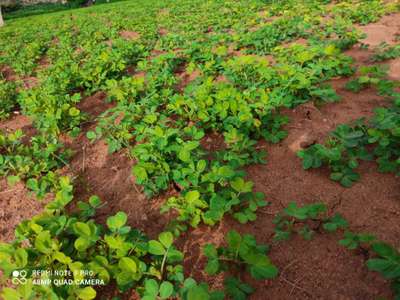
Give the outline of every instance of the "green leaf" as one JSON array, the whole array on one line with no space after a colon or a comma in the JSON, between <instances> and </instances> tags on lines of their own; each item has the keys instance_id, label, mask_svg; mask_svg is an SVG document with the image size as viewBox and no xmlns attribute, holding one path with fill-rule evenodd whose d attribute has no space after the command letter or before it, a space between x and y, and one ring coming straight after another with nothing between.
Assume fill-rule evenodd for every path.
<instances>
[{"instance_id":1,"label":"green leaf","mask_svg":"<svg viewBox=\"0 0 400 300\"><path fill-rule=\"evenodd\" d=\"M228 277L228 278L224 280L224 282L225 290L232 300L246 300L249 295L254 292L254 290L251 286L240 281L240 280L233 277Z\"/></svg>"},{"instance_id":2,"label":"green leaf","mask_svg":"<svg viewBox=\"0 0 400 300\"><path fill-rule=\"evenodd\" d=\"M74 246L78 251L82 252L86 250L87 250L90 245L90 243L88 239L84 237L80 237L74 241Z\"/></svg>"},{"instance_id":3,"label":"green leaf","mask_svg":"<svg viewBox=\"0 0 400 300\"><path fill-rule=\"evenodd\" d=\"M29 280L27 282L22 285L19 285L17 289L18 292L21 298L25 300L26 299L31 299L33 298L35 293L33 285L33 281Z\"/></svg>"},{"instance_id":4,"label":"green leaf","mask_svg":"<svg viewBox=\"0 0 400 300\"><path fill-rule=\"evenodd\" d=\"M183 260L184 256L182 252L178 250L169 248L171 249L168 252L168 261L172 263L175 262L179 262Z\"/></svg>"},{"instance_id":5,"label":"green leaf","mask_svg":"<svg viewBox=\"0 0 400 300\"><path fill-rule=\"evenodd\" d=\"M219 175L226 178L230 178L230 177L234 176L235 172L234 171L231 167L227 166L222 166L224 167L220 167L218 171Z\"/></svg>"},{"instance_id":6,"label":"green leaf","mask_svg":"<svg viewBox=\"0 0 400 300\"><path fill-rule=\"evenodd\" d=\"M189 162L191 157L190 153L191 152L184 148L180 150L178 154L178 158L182 161L185 162Z\"/></svg>"},{"instance_id":7,"label":"green leaf","mask_svg":"<svg viewBox=\"0 0 400 300\"><path fill-rule=\"evenodd\" d=\"M165 281L161 283L159 291L161 300L162 299L166 299L172 296L174 289L173 285L168 281Z\"/></svg>"},{"instance_id":8,"label":"green leaf","mask_svg":"<svg viewBox=\"0 0 400 300\"><path fill-rule=\"evenodd\" d=\"M91 196L88 201L90 205L94 208L96 208L100 206L101 205L101 201L99 197L97 196Z\"/></svg>"},{"instance_id":9,"label":"green leaf","mask_svg":"<svg viewBox=\"0 0 400 300\"><path fill-rule=\"evenodd\" d=\"M398 279L400 276L400 262L398 261L394 261L386 259L381 259L378 258L374 259L369 259L366 264L369 269L381 273L384 278L389 279Z\"/></svg>"},{"instance_id":10,"label":"green leaf","mask_svg":"<svg viewBox=\"0 0 400 300\"><path fill-rule=\"evenodd\" d=\"M313 163L314 161L312 156L307 154L303 152L304 153L303 160L303 167L305 170L310 169L313 165Z\"/></svg>"},{"instance_id":11,"label":"green leaf","mask_svg":"<svg viewBox=\"0 0 400 300\"><path fill-rule=\"evenodd\" d=\"M19 176L15 176L11 175L7 177L7 182L10 186L14 186L16 183L20 181L20 177Z\"/></svg>"},{"instance_id":12,"label":"green leaf","mask_svg":"<svg viewBox=\"0 0 400 300\"><path fill-rule=\"evenodd\" d=\"M137 267L138 267L135 261L132 259L128 257L124 257L120 259L118 265L121 270L130 273L136 273L137 271Z\"/></svg>"},{"instance_id":13,"label":"green leaf","mask_svg":"<svg viewBox=\"0 0 400 300\"><path fill-rule=\"evenodd\" d=\"M80 114L80 110L74 107L71 107L69 110L69 115L73 117L75 117L79 115Z\"/></svg>"},{"instance_id":14,"label":"green leaf","mask_svg":"<svg viewBox=\"0 0 400 300\"><path fill-rule=\"evenodd\" d=\"M372 244L372 250L377 254L385 258L397 258L399 261L400 263L400 253L395 249L391 246L385 243L381 242L377 242L377 243Z\"/></svg>"},{"instance_id":15,"label":"green leaf","mask_svg":"<svg viewBox=\"0 0 400 300\"><path fill-rule=\"evenodd\" d=\"M52 248L51 247L52 243L51 236L49 231L42 231L36 236L35 243L35 248L42 253L47 254L51 253L52 252Z\"/></svg>"},{"instance_id":16,"label":"green leaf","mask_svg":"<svg viewBox=\"0 0 400 300\"><path fill-rule=\"evenodd\" d=\"M246 224L249 220L246 214L242 212L238 212L234 214L234 218L238 220L241 224Z\"/></svg>"},{"instance_id":17,"label":"green leaf","mask_svg":"<svg viewBox=\"0 0 400 300\"><path fill-rule=\"evenodd\" d=\"M295 218L300 220L304 220L308 218L315 218L319 216L319 214L324 213L327 209L325 204L321 203L317 203L313 204L305 205L302 207L298 207L296 203L294 202L290 202L288 206L284 210L284 211L287 215Z\"/></svg>"},{"instance_id":18,"label":"green leaf","mask_svg":"<svg viewBox=\"0 0 400 300\"><path fill-rule=\"evenodd\" d=\"M89 225L85 224L87 223L80 222L76 222L74 225L74 229L75 233L79 235L80 236L85 237L89 237L91 235L91 231Z\"/></svg>"},{"instance_id":19,"label":"green leaf","mask_svg":"<svg viewBox=\"0 0 400 300\"><path fill-rule=\"evenodd\" d=\"M327 231L329 232L333 232L337 230L339 228L347 228L348 226L348 222L339 214L335 214L334 216L323 224L323 228Z\"/></svg>"},{"instance_id":20,"label":"green leaf","mask_svg":"<svg viewBox=\"0 0 400 300\"><path fill-rule=\"evenodd\" d=\"M76 292L76 296L77 294L78 299L86 300L90 300L95 298L96 296L96 291L91 287L86 287L82 289L78 289Z\"/></svg>"},{"instance_id":21,"label":"green leaf","mask_svg":"<svg viewBox=\"0 0 400 300\"><path fill-rule=\"evenodd\" d=\"M38 191L39 189L39 187L38 180L33 178L31 178L27 180L26 185L27 188L33 191Z\"/></svg>"},{"instance_id":22,"label":"green leaf","mask_svg":"<svg viewBox=\"0 0 400 300\"><path fill-rule=\"evenodd\" d=\"M107 219L107 225L112 231L116 231L123 227L126 223L127 221L127 217L126 213L122 212L118 212L115 216L112 216Z\"/></svg>"},{"instance_id":23,"label":"green leaf","mask_svg":"<svg viewBox=\"0 0 400 300\"><path fill-rule=\"evenodd\" d=\"M15 252L14 256L15 260L16 263L19 268L22 268L26 266L28 262L28 255L25 249L21 248L18 248Z\"/></svg>"},{"instance_id":24,"label":"green leaf","mask_svg":"<svg viewBox=\"0 0 400 300\"><path fill-rule=\"evenodd\" d=\"M340 181L342 179L343 175L343 173L339 172L333 172L335 173L331 173L330 178L335 181Z\"/></svg>"},{"instance_id":25,"label":"green leaf","mask_svg":"<svg viewBox=\"0 0 400 300\"><path fill-rule=\"evenodd\" d=\"M190 192L186 193L185 198L187 201L192 203L197 201L200 197L200 193L198 191L194 190L195 191L188 191Z\"/></svg>"},{"instance_id":26,"label":"green leaf","mask_svg":"<svg viewBox=\"0 0 400 300\"><path fill-rule=\"evenodd\" d=\"M139 183L146 181L148 178L147 172L145 168L138 166L134 166L133 169L133 173L136 178L137 179Z\"/></svg>"},{"instance_id":27,"label":"green leaf","mask_svg":"<svg viewBox=\"0 0 400 300\"><path fill-rule=\"evenodd\" d=\"M152 124L156 122L157 120L157 115L153 114L148 114L143 118L144 122L145 122L149 124Z\"/></svg>"},{"instance_id":28,"label":"green leaf","mask_svg":"<svg viewBox=\"0 0 400 300\"><path fill-rule=\"evenodd\" d=\"M154 255L164 255L166 251L166 250L163 245L159 242L155 240L150 240L148 244L149 245L148 249L149 253L153 254Z\"/></svg>"},{"instance_id":29,"label":"green leaf","mask_svg":"<svg viewBox=\"0 0 400 300\"><path fill-rule=\"evenodd\" d=\"M299 234L306 240L311 240L314 234L314 231L309 228L308 225L304 225L299 231Z\"/></svg>"},{"instance_id":30,"label":"green leaf","mask_svg":"<svg viewBox=\"0 0 400 300\"><path fill-rule=\"evenodd\" d=\"M275 230L274 240L277 241L282 241L289 240L289 239L291 236L291 232L289 231L279 230Z\"/></svg>"},{"instance_id":31,"label":"green leaf","mask_svg":"<svg viewBox=\"0 0 400 300\"><path fill-rule=\"evenodd\" d=\"M145 281L145 295L148 296L154 297L154 299L156 298L159 292L159 287L157 281L153 279L149 279Z\"/></svg>"},{"instance_id":32,"label":"green leaf","mask_svg":"<svg viewBox=\"0 0 400 300\"><path fill-rule=\"evenodd\" d=\"M215 259L209 259L205 268L205 271L210 275L214 275L218 273L220 267L218 258L213 258Z\"/></svg>"},{"instance_id":33,"label":"green leaf","mask_svg":"<svg viewBox=\"0 0 400 300\"><path fill-rule=\"evenodd\" d=\"M257 266L251 266L250 268L250 272L253 278L258 280L263 279L270 279L275 278L278 274L278 268L275 266L271 264L267 264L269 265L260 266L256 265Z\"/></svg>"},{"instance_id":34,"label":"green leaf","mask_svg":"<svg viewBox=\"0 0 400 300\"><path fill-rule=\"evenodd\" d=\"M197 171L201 173L202 172L204 171L207 165L206 161L204 160L200 160L199 162L198 160L197 167Z\"/></svg>"},{"instance_id":35,"label":"green leaf","mask_svg":"<svg viewBox=\"0 0 400 300\"><path fill-rule=\"evenodd\" d=\"M6 287L1 291L1 294L0 294L4 300L20 300L21 298L16 290Z\"/></svg>"},{"instance_id":36,"label":"green leaf","mask_svg":"<svg viewBox=\"0 0 400 300\"><path fill-rule=\"evenodd\" d=\"M343 186L349 188L353 185L353 182L350 177L346 176L342 176L344 177L340 180L340 182L342 185Z\"/></svg>"},{"instance_id":37,"label":"green leaf","mask_svg":"<svg viewBox=\"0 0 400 300\"><path fill-rule=\"evenodd\" d=\"M187 296L187 300L210 300L210 296L208 292L204 287L195 285L197 286L195 286L191 287L188 291Z\"/></svg>"},{"instance_id":38,"label":"green leaf","mask_svg":"<svg viewBox=\"0 0 400 300\"><path fill-rule=\"evenodd\" d=\"M162 232L159 236L159 240L161 243L165 248L169 248L172 245L173 241L173 236L171 232Z\"/></svg>"},{"instance_id":39,"label":"green leaf","mask_svg":"<svg viewBox=\"0 0 400 300\"><path fill-rule=\"evenodd\" d=\"M58 251L59 252L54 253L53 258L64 264L68 264L72 262L71 258L67 256L62 252Z\"/></svg>"},{"instance_id":40,"label":"green leaf","mask_svg":"<svg viewBox=\"0 0 400 300\"><path fill-rule=\"evenodd\" d=\"M214 245L210 244L206 244L208 245L205 245L203 251L205 256L207 256L209 258L214 258L218 256L217 250Z\"/></svg>"},{"instance_id":41,"label":"green leaf","mask_svg":"<svg viewBox=\"0 0 400 300\"><path fill-rule=\"evenodd\" d=\"M242 179L244 178L238 177L236 178L230 182L231 186L235 191L243 193L251 192L252 190L253 184L251 181L247 182L246 182Z\"/></svg>"},{"instance_id":42,"label":"green leaf","mask_svg":"<svg viewBox=\"0 0 400 300\"><path fill-rule=\"evenodd\" d=\"M93 140L97 138L97 136L95 132L93 131L89 131L86 133L86 137L90 140Z\"/></svg>"},{"instance_id":43,"label":"green leaf","mask_svg":"<svg viewBox=\"0 0 400 300\"><path fill-rule=\"evenodd\" d=\"M232 230L228 232L227 237L226 239L230 248L234 249L238 249L242 240L242 238L239 233L233 230Z\"/></svg>"}]
</instances>

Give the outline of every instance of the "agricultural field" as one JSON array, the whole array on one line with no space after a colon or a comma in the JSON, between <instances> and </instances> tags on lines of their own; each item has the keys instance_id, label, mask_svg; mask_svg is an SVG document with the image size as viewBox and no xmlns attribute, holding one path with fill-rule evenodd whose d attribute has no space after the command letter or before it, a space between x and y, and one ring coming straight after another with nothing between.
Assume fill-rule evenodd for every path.
<instances>
[{"instance_id":1,"label":"agricultural field","mask_svg":"<svg viewBox=\"0 0 400 300\"><path fill-rule=\"evenodd\" d=\"M253 300L274 299L400 299L400 44L400 1L366 0L331 1L327 0L129 0L6 20L0 34L0 298L5 300L34 299L69 300L111 299Z\"/></svg>"}]
</instances>

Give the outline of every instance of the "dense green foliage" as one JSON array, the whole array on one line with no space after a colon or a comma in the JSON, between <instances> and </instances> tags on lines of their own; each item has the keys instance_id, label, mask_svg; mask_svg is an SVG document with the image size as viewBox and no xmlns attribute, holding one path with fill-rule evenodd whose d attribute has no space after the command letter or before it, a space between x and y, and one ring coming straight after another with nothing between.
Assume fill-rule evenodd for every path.
<instances>
[{"instance_id":1,"label":"dense green foliage","mask_svg":"<svg viewBox=\"0 0 400 300\"><path fill-rule=\"evenodd\" d=\"M0 77L0 120L3 120L9 117L11 112L16 108L16 85L14 82L10 82L5 80Z\"/></svg>"}]
</instances>

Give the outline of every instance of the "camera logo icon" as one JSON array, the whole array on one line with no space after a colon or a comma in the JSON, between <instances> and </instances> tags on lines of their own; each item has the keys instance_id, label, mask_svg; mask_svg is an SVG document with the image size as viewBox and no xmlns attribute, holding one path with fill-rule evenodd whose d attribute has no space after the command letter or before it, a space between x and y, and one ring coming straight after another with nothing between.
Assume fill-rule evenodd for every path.
<instances>
[{"instance_id":1,"label":"camera logo icon","mask_svg":"<svg viewBox=\"0 0 400 300\"><path fill-rule=\"evenodd\" d=\"M23 270L14 270L12 273L12 283L16 285L21 284L26 284L27 280L27 271Z\"/></svg>"}]
</instances>

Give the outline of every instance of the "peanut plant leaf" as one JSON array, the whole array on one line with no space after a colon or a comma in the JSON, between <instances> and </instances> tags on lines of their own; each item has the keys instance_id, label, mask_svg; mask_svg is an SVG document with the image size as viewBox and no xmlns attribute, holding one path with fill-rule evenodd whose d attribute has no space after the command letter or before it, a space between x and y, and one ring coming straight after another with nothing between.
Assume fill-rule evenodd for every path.
<instances>
[{"instance_id":1,"label":"peanut plant leaf","mask_svg":"<svg viewBox=\"0 0 400 300\"><path fill-rule=\"evenodd\" d=\"M166 251L166 250L163 245L159 242L155 240L152 240L148 242L149 247L148 249L149 253L156 255L164 255Z\"/></svg>"}]
</instances>

